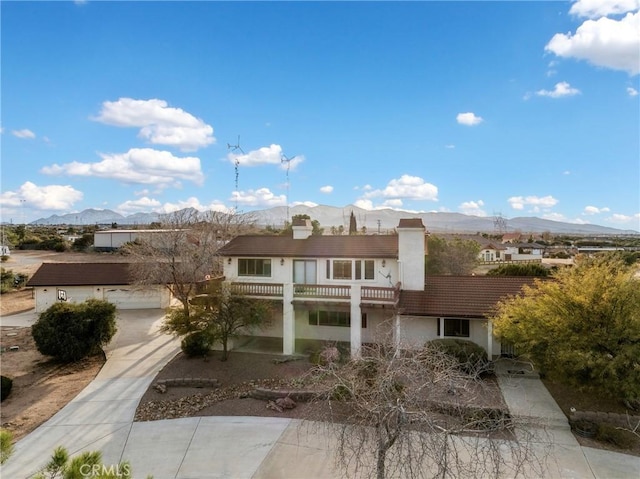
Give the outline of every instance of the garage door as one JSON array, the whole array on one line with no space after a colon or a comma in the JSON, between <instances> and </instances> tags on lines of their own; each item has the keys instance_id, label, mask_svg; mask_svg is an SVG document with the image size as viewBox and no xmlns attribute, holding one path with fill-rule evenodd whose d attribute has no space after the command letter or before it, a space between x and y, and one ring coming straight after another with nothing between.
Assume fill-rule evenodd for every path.
<instances>
[{"instance_id":1,"label":"garage door","mask_svg":"<svg viewBox=\"0 0 640 479\"><path fill-rule=\"evenodd\" d=\"M112 289L105 289L104 299L109 302L113 303L118 309L144 309L161 308L161 293L157 290L146 290L118 288Z\"/></svg>"}]
</instances>

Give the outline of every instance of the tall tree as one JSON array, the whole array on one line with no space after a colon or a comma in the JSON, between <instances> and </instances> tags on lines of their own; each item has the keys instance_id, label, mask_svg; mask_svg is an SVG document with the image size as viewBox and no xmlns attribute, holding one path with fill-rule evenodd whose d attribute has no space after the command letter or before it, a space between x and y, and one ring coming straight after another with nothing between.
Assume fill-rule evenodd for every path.
<instances>
[{"instance_id":1,"label":"tall tree","mask_svg":"<svg viewBox=\"0 0 640 479\"><path fill-rule=\"evenodd\" d=\"M341 365L333 362L318 367L317 374L321 385L331 384L328 394L323 394L319 400L328 403L330 414L329 433L334 435L337 445L334 449L337 463L347 477L400 477L404 478L425 477L444 478L519 477L525 464L538 476L543 474L541 457L536 457L533 440L536 433L523 427L504 410L473 404L475 398L489 395L489 388L497 387L463 371L457 361L435 345L427 345L420 350L401 348L390 341L363 346L361 359L353 358ZM323 354L322 358L336 358L335 354Z\"/></svg>"},{"instance_id":2,"label":"tall tree","mask_svg":"<svg viewBox=\"0 0 640 479\"><path fill-rule=\"evenodd\" d=\"M154 233L123 248L123 252L130 255L136 266L132 271L136 283L144 285L164 285L182 304L184 314L189 315L189 301L197 292L197 284L222 273L222 267L217 252L220 247L252 226L253 221L250 216L212 211L201 213L193 209L185 209L173 213L162 218L162 231Z\"/></svg>"},{"instance_id":3,"label":"tall tree","mask_svg":"<svg viewBox=\"0 0 640 479\"><path fill-rule=\"evenodd\" d=\"M353 211L352 210L350 216L349 231L349 235L357 235L358 233L356 218Z\"/></svg>"},{"instance_id":4,"label":"tall tree","mask_svg":"<svg viewBox=\"0 0 640 479\"><path fill-rule=\"evenodd\" d=\"M493 319L494 331L502 340L515 344L521 352L527 355L549 376L582 388L595 389L605 394L617 397L640 408L640 280L635 276L637 269L627 265L618 257L607 255L590 259L579 260L575 267L560 269L549 280L537 282L534 287L525 288L523 295L501 302Z\"/></svg>"},{"instance_id":5,"label":"tall tree","mask_svg":"<svg viewBox=\"0 0 640 479\"><path fill-rule=\"evenodd\" d=\"M427 254L426 269L428 274L447 275L469 275L478 264L478 256L480 252L480 247L479 243L473 240L468 240L457 238L450 240L434 235L430 235L427 240Z\"/></svg>"}]
</instances>

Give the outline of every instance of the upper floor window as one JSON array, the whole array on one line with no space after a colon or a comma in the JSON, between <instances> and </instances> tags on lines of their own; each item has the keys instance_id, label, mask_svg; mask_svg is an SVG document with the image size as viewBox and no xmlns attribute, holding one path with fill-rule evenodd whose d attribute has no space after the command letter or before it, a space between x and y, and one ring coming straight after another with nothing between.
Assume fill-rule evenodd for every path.
<instances>
[{"instance_id":1,"label":"upper floor window","mask_svg":"<svg viewBox=\"0 0 640 479\"><path fill-rule=\"evenodd\" d=\"M238 276L254 276L271 277L271 259L249 258L240 258L238 261Z\"/></svg>"},{"instance_id":2,"label":"upper floor window","mask_svg":"<svg viewBox=\"0 0 640 479\"><path fill-rule=\"evenodd\" d=\"M326 265L326 279L343 280L349 280L353 279L358 280L364 279L367 280L371 280L375 279L375 260L327 260Z\"/></svg>"}]
</instances>

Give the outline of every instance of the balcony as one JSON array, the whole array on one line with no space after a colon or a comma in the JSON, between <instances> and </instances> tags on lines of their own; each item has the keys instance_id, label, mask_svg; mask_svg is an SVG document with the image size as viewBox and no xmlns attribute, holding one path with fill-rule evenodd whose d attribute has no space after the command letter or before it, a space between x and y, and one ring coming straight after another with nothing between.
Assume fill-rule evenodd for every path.
<instances>
[{"instance_id":1,"label":"balcony","mask_svg":"<svg viewBox=\"0 0 640 479\"><path fill-rule=\"evenodd\" d=\"M351 296L351 285L293 284L293 300L314 301L350 302ZM399 298L400 282L394 287L361 286L361 301L363 305L396 305ZM284 285L280 283L248 283L235 282L231 283L233 290L250 297L276 299L282 299L284 294Z\"/></svg>"}]
</instances>

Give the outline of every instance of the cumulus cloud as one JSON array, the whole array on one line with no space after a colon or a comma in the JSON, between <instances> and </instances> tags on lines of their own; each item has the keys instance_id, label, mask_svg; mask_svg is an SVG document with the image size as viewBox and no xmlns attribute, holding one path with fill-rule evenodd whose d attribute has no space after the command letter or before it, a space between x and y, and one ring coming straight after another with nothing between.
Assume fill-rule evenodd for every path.
<instances>
[{"instance_id":1,"label":"cumulus cloud","mask_svg":"<svg viewBox=\"0 0 640 479\"><path fill-rule=\"evenodd\" d=\"M483 217L487 216L487 213L481 208L484 206L484 202L481 200L476 201L467 201L460 204L458 208L461 213L468 215L478 216Z\"/></svg>"},{"instance_id":2,"label":"cumulus cloud","mask_svg":"<svg viewBox=\"0 0 640 479\"><path fill-rule=\"evenodd\" d=\"M35 139L36 136L35 133L28 129L21 129L19 130L12 130L11 133L16 137L22 139Z\"/></svg>"},{"instance_id":3,"label":"cumulus cloud","mask_svg":"<svg viewBox=\"0 0 640 479\"><path fill-rule=\"evenodd\" d=\"M27 207L31 209L63 211L71 209L74 204L83 199L83 193L75 189L69 185L58 185L38 186L31 182L27 181L16 191L5 191L0 196L0 204L3 208L20 207Z\"/></svg>"},{"instance_id":4,"label":"cumulus cloud","mask_svg":"<svg viewBox=\"0 0 640 479\"><path fill-rule=\"evenodd\" d=\"M396 199L391 199L384 201L382 205L383 207L394 208L399 208L403 206L403 201L398 198L394 198Z\"/></svg>"},{"instance_id":5,"label":"cumulus cloud","mask_svg":"<svg viewBox=\"0 0 640 479\"><path fill-rule=\"evenodd\" d=\"M540 211L540 208L550 208L554 206L558 203L558 200L549 195L544 197L532 196L525 196L527 197L519 196L511 197L507 200L513 209L518 210L523 210L527 206L531 206L534 212Z\"/></svg>"},{"instance_id":6,"label":"cumulus cloud","mask_svg":"<svg viewBox=\"0 0 640 479\"><path fill-rule=\"evenodd\" d=\"M169 107L167 102L159 99L139 100L128 98L121 98L116 101L103 101L101 112L93 120L106 124L121 127L131 127L140 128L138 136L153 144L167 145L178 148L182 151L194 151L214 143L213 128L202 120L179 108Z\"/></svg>"},{"instance_id":7,"label":"cumulus cloud","mask_svg":"<svg viewBox=\"0 0 640 479\"><path fill-rule=\"evenodd\" d=\"M419 177L407 175L403 175L398 179L392 179L384 189L370 190L365 192L363 199L379 198L383 198L387 201L391 200L402 199L428 201L438 201L438 189L435 185L425 182L425 180Z\"/></svg>"},{"instance_id":8,"label":"cumulus cloud","mask_svg":"<svg viewBox=\"0 0 640 479\"><path fill-rule=\"evenodd\" d=\"M125 153L113 154L100 154L102 161L94 163L73 162L61 165L55 164L41 169L42 173L52 175L61 175L95 177L114 179L125 183L146 184L152 184L159 188L174 187L180 186L180 180L190 181L198 185L203 183L204 177L201 170L200 159L196 157L177 157L169 152L146 148L140 149L134 148Z\"/></svg>"},{"instance_id":9,"label":"cumulus cloud","mask_svg":"<svg viewBox=\"0 0 640 479\"><path fill-rule=\"evenodd\" d=\"M558 98L577 95L581 93L579 89L571 87L569 83L565 82L560 82L555 85L554 90L544 90L544 89L536 91L536 96L541 96L553 98Z\"/></svg>"},{"instance_id":10,"label":"cumulus cloud","mask_svg":"<svg viewBox=\"0 0 640 479\"><path fill-rule=\"evenodd\" d=\"M463 113L459 113L456 118L457 122L460 124L468 126L474 126L479 124L484 121L482 117L476 115L472 112L467 112Z\"/></svg>"},{"instance_id":11,"label":"cumulus cloud","mask_svg":"<svg viewBox=\"0 0 640 479\"><path fill-rule=\"evenodd\" d=\"M623 224L627 224L636 223L640 220L640 213L632 215L626 215L617 213L606 219L613 223ZM636 226L636 227L640 226L640 225Z\"/></svg>"},{"instance_id":12,"label":"cumulus cloud","mask_svg":"<svg viewBox=\"0 0 640 479\"><path fill-rule=\"evenodd\" d=\"M229 213L229 212L233 211L221 202L215 201L209 204L203 204L195 197L190 197L186 200L179 201L175 203L168 202L164 204L159 208L155 209L156 213L166 214L188 208L192 208L202 212L207 211L217 211Z\"/></svg>"},{"instance_id":13,"label":"cumulus cloud","mask_svg":"<svg viewBox=\"0 0 640 479\"><path fill-rule=\"evenodd\" d=\"M136 213L141 212L147 212L152 211L156 208L160 207L161 203L157 200L145 196L135 200L125 201L116 208L116 211L122 214L127 215Z\"/></svg>"},{"instance_id":14,"label":"cumulus cloud","mask_svg":"<svg viewBox=\"0 0 640 479\"><path fill-rule=\"evenodd\" d=\"M354 206L367 210L373 210L374 208L373 203L371 200L363 199L358 199L358 200L354 202Z\"/></svg>"},{"instance_id":15,"label":"cumulus cloud","mask_svg":"<svg viewBox=\"0 0 640 479\"><path fill-rule=\"evenodd\" d=\"M640 56L638 52L640 48L640 15L638 11L640 4L637 0L603 1L590 0L575 2L569 12L578 16L590 18L580 25L574 33L558 33L554 35L545 47L545 50L563 58L573 58L586 61L596 66L625 71L632 75L640 73ZM609 18L609 15L618 15L626 13L622 18Z\"/></svg>"},{"instance_id":16,"label":"cumulus cloud","mask_svg":"<svg viewBox=\"0 0 640 479\"><path fill-rule=\"evenodd\" d=\"M267 188L260 188L256 190L240 191L234 191L230 200L240 205L253 207L258 206L264 207L285 206L287 203L286 195L275 195Z\"/></svg>"},{"instance_id":17,"label":"cumulus cloud","mask_svg":"<svg viewBox=\"0 0 640 479\"><path fill-rule=\"evenodd\" d=\"M297 201L291 203L291 206L299 206L314 207L318 206L318 204L314 202L308 201Z\"/></svg>"},{"instance_id":18,"label":"cumulus cloud","mask_svg":"<svg viewBox=\"0 0 640 479\"><path fill-rule=\"evenodd\" d=\"M586 215L593 215L602 213L611 211L608 207L599 208L594 206L586 206L584 209L583 214Z\"/></svg>"},{"instance_id":19,"label":"cumulus cloud","mask_svg":"<svg viewBox=\"0 0 640 479\"><path fill-rule=\"evenodd\" d=\"M295 170L298 165L304 161L304 156L300 155L289 159L285 159L280 145L272 144L270 146L257 149L245 154L229 153L226 158L232 163L241 166L250 167L264 165L277 165L284 170Z\"/></svg>"},{"instance_id":20,"label":"cumulus cloud","mask_svg":"<svg viewBox=\"0 0 640 479\"><path fill-rule=\"evenodd\" d=\"M325 185L327 186L323 186L320 188L320 192L327 194L333 193L334 187L330 185Z\"/></svg>"},{"instance_id":21,"label":"cumulus cloud","mask_svg":"<svg viewBox=\"0 0 640 479\"><path fill-rule=\"evenodd\" d=\"M635 88L631 87L627 87L627 89L626 90L628 95L632 97L638 96L638 92Z\"/></svg>"},{"instance_id":22,"label":"cumulus cloud","mask_svg":"<svg viewBox=\"0 0 640 479\"><path fill-rule=\"evenodd\" d=\"M542 215L542 218L554 221L566 221L566 217L563 214L554 212L552 213L546 213Z\"/></svg>"}]
</instances>

